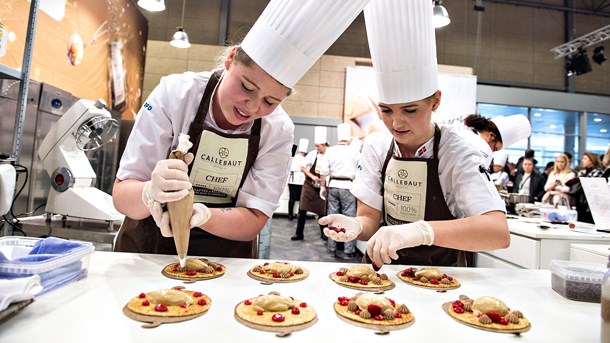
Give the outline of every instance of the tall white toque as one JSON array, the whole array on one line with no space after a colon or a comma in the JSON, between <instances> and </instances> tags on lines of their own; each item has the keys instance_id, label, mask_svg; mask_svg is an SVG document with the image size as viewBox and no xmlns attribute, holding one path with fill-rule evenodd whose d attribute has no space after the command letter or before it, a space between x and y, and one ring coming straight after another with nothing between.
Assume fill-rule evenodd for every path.
<instances>
[{"instance_id":1,"label":"tall white toque","mask_svg":"<svg viewBox=\"0 0 610 343\"><path fill-rule=\"evenodd\" d=\"M307 153L308 151L309 140L305 138L300 138L298 148L298 152L302 152Z\"/></svg>"},{"instance_id":2,"label":"tall white toque","mask_svg":"<svg viewBox=\"0 0 610 343\"><path fill-rule=\"evenodd\" d=\"M516 115L492 117L491 121L494 122L500 133L503 146L505 148L531 136L531 125L527 117L522 114L516 114Z\"/></svg>"},{"instance_id":3,"label":"tall white toque","mask_svg":"<svg viewBox=\"0 0 610 343\"><path fill-rule=\"evenodd\" d=\"M352 140L351 139L351 125L348 123L342 123L337 125L337 129L338 141Z\"/></svg>"},{"instance_id":4,"label":"tall white toque","mask_svg":"<svg viewBox=\"0 0 610 343\"><path fill-rule=\"evenodd\" d=\"M423 99L432 95L438 90L438 83L435 33L432 21L433 13L432 0L384 0L382 1L371 1L364 9L366 29L376 79L379 101L388 104L407 103Z\"/></svg>"},{"instance_id":5,"label":"tall white toque","mask_svg":"<svg viewBox=\"0 0 610 343\"><path fill-rule=\"evenodd\" d=\"M327 136L327 127L321 126L317 126L315 127L314 138L314 144L324 144L328 143Z\"/></svg>"},{"instance_id":6,"label":"tall white toque","mask_svg":"<svg viewBox=\"0 0 610 343\"><path fill-rule=\"evenodd\" d=\"M360 13L369 0L352 0L348 1L326 0L271 0L241 44L244 51L263 69L278 81L291 89L299 80L346 29Z\"/></svg>"}]
</instances>

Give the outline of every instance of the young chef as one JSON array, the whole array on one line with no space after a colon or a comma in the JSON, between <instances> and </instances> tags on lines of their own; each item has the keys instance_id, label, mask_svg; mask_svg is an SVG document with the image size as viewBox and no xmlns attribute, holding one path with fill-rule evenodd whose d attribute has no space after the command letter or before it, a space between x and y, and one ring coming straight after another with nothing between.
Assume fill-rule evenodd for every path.
<instances>
[{"instance_id":1,"label":"young chef","mask_svg":"<svg viewBox=\"0 0 610 343\"><path fill-rule=\"evenodd\" d=\"M372 1L365 9L366 28L377 84L382 119L391 134L379 131L368 136L362 151L361 166L357 172L352 192L358 199L357 217L353 218L335 214L319 219L320 224L346 228L346 233L324 229L325 233L335 240L346 241L353 239L367 240L367 255L379 266L386 263L425 265L465 266L472 265L467 252L506 248L510 240L504 204L486 172L480 170L480 155L476 149L457 135L454 129L436 126L431 120L432 113L440 105L441 93L438 89L435 36L432 20L432 4L429 0L389 1Z\"/></svg>"},{"instance_id":2,"label":"young chef","mask_svg":"<svg viewBox=\"0 0 610 343\"><path fill-rule=\"evenodd\" d=\"M223 63L224 70L196 73L191 72L164 77L140 110L120 163L113 191L114 206L127 217L118 234L115 251L172 254L176 253L166 213L160 205L183 198L192 185L195 192L195 203L190 223L192 227L188 255L256 257L256 236L277 207L288 175L294 125L279 104L291 93L291 89L356 17L369 0L342 2L331 0L298 1L272 0L240 45L232 48ZM167 159L171 149L176 147L180 133L189 133L194 161L189 165L181 161Z\"/></svg>"},{"instance_id":3,"label":"young chef","mask_svg":"<svg viewBox=\"0 0 610 343\"><path fill-rule=\"evenodd\" d=\"M463 122L468 130L459 131L460 135L472 144L479 150L482 157L482 164L484 168L489 168L493 157L492 153L512 145L530 136L531 132L531 124L525 115L519 114L508 116L500 116L489 119L476 114L471 114L465 118Z\"/></svg>"}]
</instances>

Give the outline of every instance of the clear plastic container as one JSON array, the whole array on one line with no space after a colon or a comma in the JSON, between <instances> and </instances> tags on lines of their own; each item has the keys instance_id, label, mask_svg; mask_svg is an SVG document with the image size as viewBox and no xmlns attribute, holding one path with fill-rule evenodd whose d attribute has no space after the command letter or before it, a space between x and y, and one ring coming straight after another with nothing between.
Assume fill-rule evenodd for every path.
<instances>
[{"instance_id":1,"label":"clear plastic container","mask_svg":"<svg viewBox=\"0 0 610 343\"><path fill-rule=\"evenodd\" d=\"M565 207L561 207L556 208L552 207L541 207L540 212L543 220L548 222L555 223L566 223L573 222L577 221L577 211L573 209L569 209Z\"/></svg>"},{"instance_id":2,"label":"clear plastic container","mask_svg":"<svg viewBox=\"0 0 610 343\"><path fill-rule=\"evenodd\" d=\"M552 273L552 289L563 296L569 299L579 301L601 303L601 285L607 268L604 264L557 260L552 260L549 267Z\"/></svg>"},{"instance_id":3,"label":"clear plastic container","mask_svg":"<svg viewBox=\"0 0 610 343\"><path fill-rule=\"evenodd\" d=\"M90 255L95 251L93 243L77 241L83 246L74 249L68 253L53 258L38 262L20 262L4 261L0 262L0 278L7 278L24 277L34 275L39 275L42 283L44 288L51 289L66 283L85 277L88 272ZM42 238L23 237L15 236L9 236L5 237L0 237L0 251L10 260L27 255Z\"/></svg>"}]
</instances>

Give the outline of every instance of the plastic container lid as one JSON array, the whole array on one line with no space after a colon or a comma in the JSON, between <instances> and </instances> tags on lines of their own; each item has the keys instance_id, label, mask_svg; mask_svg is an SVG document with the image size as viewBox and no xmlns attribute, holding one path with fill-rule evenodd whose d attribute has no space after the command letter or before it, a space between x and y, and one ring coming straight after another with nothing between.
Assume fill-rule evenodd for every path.
<instances>
[{"instance_id":1,"label":"plastic container lid","mask_svg":"<svg viewBox=\"0 0 610 343\"><path fill-rule=\"evenodd\" d=\"M567 280L597 284L601 284L608 268L603 264L560 260L552 260L549 265L549 269L560 278Z\"/></svg>"},{"instance_id":2,"label":"plastic container lid","mask_svg":"<svg viewBox=\"0 0 610 343\"><path fill-rule=\"evenodd\" d=\"M66 265L79 260L93 253L95 249L92 243L79 241L83 247L74 249L68 253L51 259L39 262L27 263L0 262L0 274L14 274L18 275L31 274L31 275L44 273ZM0 237L0 250L6 257L10 259L27 254L43 238L22 237L12 236Z\"/></svg>"}]
</instances>

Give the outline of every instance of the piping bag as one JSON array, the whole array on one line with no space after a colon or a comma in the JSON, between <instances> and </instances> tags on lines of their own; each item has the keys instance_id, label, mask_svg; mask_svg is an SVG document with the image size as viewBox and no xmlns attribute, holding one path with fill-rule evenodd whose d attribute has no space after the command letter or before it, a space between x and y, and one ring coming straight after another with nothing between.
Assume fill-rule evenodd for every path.
<instances>
[{"instance_id":1,"label":"piping bag","mask_svg":"<svg viewBox=\"0 0 610 343\"><path fill-rule=\"evenodd\" d=\"M190 221L192 215L194 198L194 190L190 188L187 195L182 199L172 202L166 204L168 211L170 223L172 230L175 244L181 268L185 268L191 228ZM169 159L180 159L184 161L184 157L193 144L189 140L189 135L181 133L179 137L179 141L177 149L170 152Z\"/></svg>"}]
</instances>

